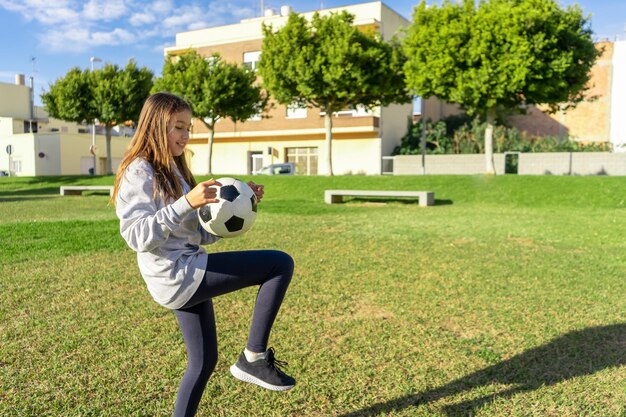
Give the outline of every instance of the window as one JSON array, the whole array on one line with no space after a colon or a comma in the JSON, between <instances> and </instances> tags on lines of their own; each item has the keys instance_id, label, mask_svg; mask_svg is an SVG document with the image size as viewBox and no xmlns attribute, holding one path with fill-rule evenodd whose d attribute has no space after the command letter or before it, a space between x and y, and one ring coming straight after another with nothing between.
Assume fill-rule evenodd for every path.
<instances>
[{"instance_id":1,"label":"window","mask_svg":"<svg viewBox=\"0 0 626 417\"><path fill-rule=\"evenodd\" d=\"M28 121L24 121L23 126L24 124L24 133L36 133L38 132L38 126L36 122ZM32 132L31 131L32 128Z\"/></svg>"},{"instance_id":2,"label":"window","mask_svg":"<svg viewBox=\"0 0 626 417\"><path fill-rule=\"evenodd\" d=\"M257 64L259 60L261 52L262 51L253 51L251 52L245 52L243 55L243 66L256 71Z\"/></svg>"},{"instance_id":3,"label":"window","mask_svg":"<svg viewBox=\"0 0 626 417\"><path fill-rule=\"evenodd\" d=\"M15 173L21 173L22 169L20 168L22 167L21 160L17 160L13 159L11 162L11 165L10 170Z\"/></svg>"},{"instance_id":4,"label":"window","mask_svg":"<svg viewBox=\"0 0 626 417\"><path fill-rule=\"evenodd\" d=\"M298 175L317 175L318 171L318 147L302 147L300 148L286 148L287 162L295 163L296 173Z\"/></svg>"},{"instance_id":5,"label":"window","mask_svg":"<svg viewBox=\"0 0 626 417\"><path fill-rule=\"evenodd\" d=\"M414 115L418 115L422 113L422 98L418 96L414 96L413 99L413 113Z\"/></svg>"},{"instance_id":6,"label":"window","mask_svg":"<svg viewBox=\"0 0 626 417\"><path fill-rule=\"evenodd\" d=\"M287 108L286 118L306 118L307 116L307 107L300 107L298 104L292 103Z\"/></svg>"}]
</instances>

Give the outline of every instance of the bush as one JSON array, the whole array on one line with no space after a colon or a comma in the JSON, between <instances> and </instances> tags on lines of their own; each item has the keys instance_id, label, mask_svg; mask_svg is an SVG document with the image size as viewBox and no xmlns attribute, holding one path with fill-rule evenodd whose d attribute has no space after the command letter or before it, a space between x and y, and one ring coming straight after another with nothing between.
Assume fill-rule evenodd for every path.
<instances>
[{"instance_id":1,"label":"bush","mask_svg":"<svg viewBox=\"0 0 626 417\"><path fill-rule=\"evenodd\" d=\"M472 118L465 114L447 117L435 123L429 120L414 122L410 122L407 129L407 133L401 140L401 144L394 149L392 155L413 155L421 153L421 142L422 130L425 134L426 144L426 153L431 154L475 154L484 152L484 136L486 128L486 123L478 117ZM568 137L562 140L555 136L532 136L515 128L508 127L501 122L494 127L494 152L498 153L511 152L578 152L611 151L611 143L584 143L576 141Z\"/></svg>"}]
</instances>

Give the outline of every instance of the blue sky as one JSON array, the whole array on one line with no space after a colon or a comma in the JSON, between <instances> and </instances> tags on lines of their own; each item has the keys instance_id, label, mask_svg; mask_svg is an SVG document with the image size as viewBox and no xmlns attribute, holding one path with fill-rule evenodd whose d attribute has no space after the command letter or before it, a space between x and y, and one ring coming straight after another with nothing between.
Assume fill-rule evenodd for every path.
<instances>
[{"instance_id":1,"label":"blue sky","mask_svg":"<svg viewBox=\"0 0 626 417\"><path fill-rule=\"evenodd\" d=\"M0 81L12 83L16 73L23 73L28 77L34 74L35 82L36 102L40 104L39 94L58 78L62 76L72 67L89 68L92 55L123 67L133 57L140 66L149 67L156 75L160 74L163 61L163 47L175 45L175 33L184 31L235 23L244 18L259 16L261 0L14 0L0 0ZM592 28L597 36L613 39L617 36L624 40L626 20L626 0L559 0L562 6L578 3L586 14L591 15ZM283 5L290 5L297 12L311 11L322 7L327 8L367 2L358 0L314 1L264 0L264 5L278 10ZM419 0L388 0L383 2L392 9L410 19L413 7Z\"/></svg>"}]
</instances>

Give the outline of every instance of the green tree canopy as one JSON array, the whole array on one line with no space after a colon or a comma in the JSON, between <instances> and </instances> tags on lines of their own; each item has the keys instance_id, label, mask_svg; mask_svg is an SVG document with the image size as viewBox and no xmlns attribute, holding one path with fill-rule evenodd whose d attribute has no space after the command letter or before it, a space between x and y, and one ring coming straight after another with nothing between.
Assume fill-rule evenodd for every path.
<instances>
[{"instance_id":1,"label":"green tree canopy","mask_svg":"<svg viewBox=\"0 0 626 417\"><path fill-rule=\"evenodd\" d=\"M332 176L332 113L358 104L367 107L383 106L393 103L408 103L411 98L407 93L402 70L405 60L398 41L386 42L377 34L365 33L354 26L354 16L346 12L321 16L316 12L310 22L303 17L292 12L285 26L275 32L271 26L264 25L262 52L258 67L264 84L279 103L289 105L293 103L318 108L325 113L326 143L326 159L328 174Z\"/></svg>"},{"instance_id":2,"label":"green tree canopy","mask_svg":"<svg viewBox=\"0 0 626 417\"><path fill-rule=\"evenodd\" d=\"M90 71L75 67L68 71L65 76L60 78L49 86L49 91L41 95L44 106L49 115L55 118L66 121L78 123L93 123L97 117L96 110L93 101L93 91Z\"/></svg>"},{"instance_id":3,"label":"green tree canopy","mask_svg":"<svg viewBox=\"0 0 626 417\"><path fill-rule=\"evenodd\" d=\"M588 22L577 5L562 9L555 0L482 0L477 3L473 0L452 3L446 0L441 6L429 6L422 0L414 12L413 21L404 40L404 47L408 60L405 66L407 84L418 95L425 97L436 96L447 101L461 104L471 114L476 112L486 116L488 126L485 136L485 150L487 161L487 172L494 173L492 150L493 123L498 109L517 109L523 104L546 104L553 110L565 103L572 107L584 99L592 67L600 53L594 46Z\"/></svg>"},{"instance_id":4,"label":"green tree canopy","mask_svg":"<svg viewBox=\"0 0 626 417\"><path fill-rule=\"evenodd\" d=\"M47 112L53 117L66 121L94 123L96 120L105 126L106 136L107 174L112 174L111 145L111 132L112 128L127 121L137 121L144 102L148 96L152 85L153 73L145 67L138 68L133 60L130 60L125 68L121 69L115 64L107 64L101 69L90 71L73 68L65 75L50 85L50 90L41 96Z\"/></svg>"},{"instance_id":5,"label":"green tree canopy","mask_svg":"<svg viewBox=\"0 0 626 417\"><path fill-rule=\"evenodd\" d=\"M230 118L235 122L247 120L251 117L264 111L267 105L267 97L260 86L256 84L256 74L250 69L225 61L217 54L204 58L193 49L179 56L167 58L163 68L163 77L156 80L153 91L167 91L182 97L190 103L193 116L202 122L209 130L207 172L211 175L212 170L211 164L215 122L223 118Z\"/></svg>"}]
</instances>

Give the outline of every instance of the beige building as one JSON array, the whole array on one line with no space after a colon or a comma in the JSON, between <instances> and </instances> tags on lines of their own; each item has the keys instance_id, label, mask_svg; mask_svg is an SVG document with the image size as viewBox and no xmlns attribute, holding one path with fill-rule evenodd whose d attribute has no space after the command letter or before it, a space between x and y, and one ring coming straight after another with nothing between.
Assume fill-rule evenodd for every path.
<instances>
[{"instance_id":1,"label":"beige building","mask_svg":"<svg viewBox=\"0 0 626 417\"><path fill-rule=\"evenodd\" d=\"M626 151L623 146L626 142L626 74L626 41L611 42L607 41L597 42L596 47L603 51L591 71L590 88L586 94L588 99L580 103L573 109L559 111L554 114L547 113L544 108L532 106L527 110L527 115L510 117L509 122L514 126L533 135L549 135L563 137L567 136L585 142L608 142L612 144L615 151Z\"/></svg>"},{"instance_id":2,"label":"beige building","mask_svg":"<svg viewBox=\"0 0 626 417\"><path fill-rule=\"evenodd\" d=\"M0 171L17 176L62 175L88 175L93 171L94 159L91 149L93 139L91 127L50 118L43 108L33 105L32 88L24 84L24 75L16 75L15 84L0 83L0 156ZM120 136L113 136L111 141L112 163L114 172L119 164L130 139L122 133ZM96 153L96 175L103 175L106 171L106 140L103 134L95 134Z\"/></svg>"},{"instance_id":3,"label":"beige building","mask_svg":"<svg viewBox=\"0 0 626 417\"><path fill-rule=\"evenodd\" d=\"M264 166L274 163L294 162L297 174L312 175L326 172L325 159L326 146L324 140L324 120L318 108L289 108L277 104L269 111L268 118L258 118L235 124L230 119L220 121L216 124L213 150L212 171L219 173L244 174L257 172ZM412 104L387 106L370 111L359 108L335 114L333 122L333 171L337 174L381 174L382 157L390 154L407 130L407 122L412 116ZM285 5L279 12L267 11L264 17L246 19L236 24L179 33L176 37L176 45L165 49L165 56L174 56L192 48L205 57L217 52L227 61L255 67L260 55L262 40L262 24L268 24L278 29L285 24L291 9ZM355 15L355 25L374 28L386 41L410 22L381 2L372 2L343 7L320 10L321 15L345 11ZM194 174L205 174L207 170L208 133L201 123L195 123L189 148L192 154L191 167ZM301 14L310 20L314 12Z\"/></svg>"},{"instance_id":4,"label":"beige building","mask_svg":"<svg viewBox=\"0 0 626 417\"><path fill-rule=\"evenodd\" d=\"M615 152L626 152L626 41L603 41L597 43L596 47L603 52L591 70L590 87L586 94L587 99L571 109L563 109L554 113L549 113L546 106L529 106L524 115L508 116L508 124L533 136L554 136L563 138L568 137L582 142L611 143ZM458 114L462 111L458 105L443 102L434 98L427 99L423 108L426 118L437 121L451 115Z\"/></svg>"}]
</instances>

